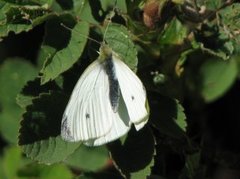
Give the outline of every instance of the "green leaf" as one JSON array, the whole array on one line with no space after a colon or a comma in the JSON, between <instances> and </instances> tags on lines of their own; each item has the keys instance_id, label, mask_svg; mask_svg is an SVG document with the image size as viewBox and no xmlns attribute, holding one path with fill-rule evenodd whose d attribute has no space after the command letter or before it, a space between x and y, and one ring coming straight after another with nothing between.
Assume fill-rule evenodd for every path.
<instances>
[{"instance_id":1,"label":"green leaf","mask_svg":"<svg viewBox=\"0 0 240 179\"><path fill-rule=\"evenodd\" d=\"M16 98L16 103L22 108L24 108L29 105L33 103L32 102L33 97L27 96L21 95L23 94L18 94Z\"/></svg>"},{"instance_id":2,"label":"green leaf","mask_svg":"<svg viewBox=\"0 0 240 179\"><path fill-rule=\"evenodd\" d=\"M61 164L59 164L45 165L34 162L31 163L20 168L18 172L19 179L20 178L35 178L54 179L60 179L58 178L65 179L72 179L73 177L72 172L65 165Z\"/></svg>"},{"instance_id":3,"label":"green leaf","mask_svg":"<svg viewBox=\"0 0 240 179\"><path fill-rule=\"evenodd\" d=\"M131 37L126 27L123 26L118 24L112 23L105 29L105 35L104 39L107 43L112 49L115 53L116 52L122 59L132 70L136 70L137 65L138 61L137 56L137 50L134 44L131 39Z\"/></svg>"},{"instance_id":4,"label":"green leaf","mask_svg":"<svg viewBox=\"0 0 240 179\"><path fill-rule=\"evenodd\" d=\"M32 101L32 105L28 106L27 105L26 111L23 115L23 119L21 122L20 134L19 139L19 144L22 145L30 144L34 142L47 139L50 137L55 137L59 135L60 133L61 125L61 121L64 110L67 103L67 97L62 94L58 92L53 92L49 94L44 93L39 96Z\"/></svg>"},{"instance_id":5,"label":"green leaf","mask_svg":"<svg viewBox=\"0 0 240 179\"><path fill-rule=\"evenodd\" d=\"M123 177L115 173L105 172L100 172L96 173L95 171L95 173L91 172L91 174L89 171L88 173L84 173L80 175L77 179L123 179Z\"/></svg>"},{"instance_id":6,"label":"green leaf","mask_svg":"<svg viewBox=\"0 0 240 179\"><path fill-rule=\"evenodd\" d=\"M74 3L73 10L76 15L84 21L88 22L92 24L98 24L98 21L103 21L103 19L100 15L99 12L101 12L99 8L101 6L99 1L95 1L77 0L73 0Z\"/></svg>"},{"instance_id":7,"label":"green leaf","mask_svg":"<svg viewBox=\"0 0 240 179\"><path fill-rule=\"evenodd\" d=\"M161 35L160 35L158 40L161 45L181 45L186 37L187 37L187 30L186 26L185 26L176 18L174 18L168 25Z\"/></svg>"},{"instance_id":8,"label":"green leaf","mask_svg":"<svg viewBox=\"0 0 240 179\"><path fill-rule=\"evenodd\" d=\"M204 47L204 44L203 43L199 43L199 46L201 50L205 53L207 53L211 55L216 57L221 58L224 60L228 60L231 56L230 56L233 52L233 46L231 42L229 41L224 42L219 48L213 50L213 49L208 48Z\"/></svg>"},{"instance_id":9,"label":"green leaf","mask_svg":"<svg viewBox=\"0 0 240 179\"><path fill-rule=\"evenodd\" d=\"M42 72L41 81L42 85L50 80L51 80L55 79L58 75L67 70L79 59L82 53L87 41L87 37L89 32L89 24L83 21L77 23L71 32L71 36L68 43L65 41L64 43L65 38L59 38L59 33L55 31L54 29L60 26L59 19L57 21L53 20L52 22L48 22L47 27L47 32L45 32L49 34L46 35L44 44L42 47L42 51L39 53L44 53L44 55L41 55L41 58L45 58L45 64L41 71ZM65 32L60 32L60 33L64 33ZM67 29L64 30L67 31Z\"/></svg>"},{"instance_id":10,"label":"green leaf","mask_svg":"<svg viewBox=\"0 0 240 179\"><path fill-rule=\"evenodd\" d=\"M134 172L131 174L131 178L134 179L144 179L149 177L151 173L151 170L154 165L154 158L152 158L152 160L145 168L140 170L141 171Z\"/></svg>"},{"instance_id":11,"label":"green leaf","mask_svg":"<svg viewBox=\"0 0 240 179\"><path fill-rule=\"evenodd\" d=\"M38 1L34 0L2 0L5 2L17 5L34 5L38 6L36 5L41 6L46 5L50 6L51 5L53 0L36 0Z\"/></svg>"},{"instance_id":12,"label":"green leaf","mask_svg":"<svg viewBox=\"0 0 240 179\"><path fill-rule=\"evenodd\" d=\"M71 0L59 0L55 2L58 3L58 4L61 8L61 10L71 10L73 7L73 1Z\"/></svg>"},{"instance_id":13,"label":"green leaf","mask_svg":"<svg viewBox=\"0 0 240 179\"><path fill-rule=\"evenodd\" d=\"M225 30L229 29L229 30L233 32L234 31L235 31L239 30L240 26L240 20L239 22L240 14L239 15L240 8L240 4L238 3L233 3L232 5L222 9L219 13L221 19L222 25L226 28Z\"/></svg>"},{"instance_id":14,"label":"green leaf","mask_svg":"<svg viewBox=\"0 0 240 179\"><path fill-rule=\"evenodd\" d=\"M188 155L186 158L185 166L184 167L182 171L182 173L180 177L180 179L186 179L184 178L195 179L196 177L198 178L202 178L205 176L199 177L198 175L200 164L200 153L193 153L195 154Z\"/></svg>"},{"instance_id":15,"label":"green leaf","mask_svg":"<svg viewBox=\"0 0 240 179\"><path fill-rule=\"evenodd\" d=\"M186 122L186 115L185 115L183 106L180 104L178 100L176 100L177 106L177 112L178 110L176 121L177 125L185 132L186 132L187 123Z\"/></svg>"},{"instance_id":16,"label":"green leaf","mask_svg":"<svg viewBox=\"0 0 240 179\"><path fill-rule=\"evenodd\" d=\"M15 143L17 142L17 137L19 125L19 120L20 122L22 112L23 112L20 107L16 104L16 97L25 83L29 80L34 78L37 74L37 70L33 66L33 65L22 59L16 58L12 58L14 59L8 59L1 65L0 72L0 102L1 106L0 119L0 130L2 135L8 142Z\"/></svg>"},{"instance_id":17,"label":"green leaf","mask_svg":"<svg viewBox=\"0 0 240 179\"><path fill-rule=\"evenodd\" d=\"M219 0L216 0L212 1L205 1L206 8L209 10L217 10L223 5L225 1Z\"/></svg>"},{"instance_id":18,"label":"green leaf","mask_svg":"<svg viewBox=\"0 0 240 179\"><path fill-rule=\"evenodd\" d=\"M26 85L22 88L21 93L17 95L17 103L20 107L24 108L32 103L33 98L38 97L40 93L48 93L52 90L55 91L60 90L60 88L55 82L55 81L50 82L43 85L40 84L40 78L35 78L34 80L30 81L28 81Z\"/></svg>"},{"instance_id":19,"label":"green leaf","mask_svg":"<svg viewBox=\"0 0 240 179\"><path fill-rule=\"evenodd\" d=\"M239 21L240 16L239 13L240 7L239 3L233 3L232 5L225 7L227 8L222 8L219 12L219 24L220 28L219 29L221 36L225 37L225 39L229 39L229 42L225 44L224 45L227 50L231 52L234 48L237 50L239 45L240 35L239 36L240 20ZM236 44L233 48L234 43L236 43Z\"/></svg>"},{"instance_id":20,"label":"green leaf","mask_svg":"<svg viewBox=\"0 0 240 179\"><path fill-rule=\"evenodd\" d=\"M122 13L126 13L127 12L126 3L125 1L116 1L116 7L115 5L115 1L109 0L103 0L99 1L99 0L94 1L78 0L73 0L74 3L73 8L74 13L80 18L84 21L86 21L92 24L98 24L103 22L105 17L107 13L115 8L118 8Z\"/></svg>"},{"instance_id":21,"label":"green leaf","mask_svg":"<svg viewBox=\"0 0 240 179\"><path fill-rule=\"evenodd\" d=\"M6 177L3 167L3 162L1 156L0 159L0 178L6 178Z\"/></svg>"},{"instance_id":22,"label":"green leaf","mask_svg":"<svg viewBox=\"0 0 240 179\"><path fill-rule=\"evenodd\" d=\"M199 74L202 81L200 91L202 96L206 102L211 102L217 99L223 95L230 88L234 82L237 76L238 71L236 61L232 59L228 61L223 61L219 59L209 59L201 66Z\"/></svg>"},{"instance_id":23,"label":"green leaf","mask_svg":"<svg viewBox=\"0 0 240 179\"><path fill-rule=\"evenodd\" d=\"M142 177L146 178L146 176L150 175L152 162L154 153L154 139L152 134L149 128L147 126L145 127L139 131L136 131L133 127L128 134L127 138L125 140L122 144L119 140L109 144L108 145L111 155L120 172L126 177L128 178L131 176L139 176L140 174L144 175Z\"/></svg>"},{"instance_id":24,"label":"green leaf","mask_svg":"<svg viewBox=\"0 0 240 179\"><path fill-rule=\"evenodd\" d=\"M186 121L186 117L184 113L184 110L180 103L177 100L164 96L152 92L149 96L150 107L151 111L150 116L151 121L153 124L160 132L172 137L177 138L183 138L185 135L186 128L187 124Z\"/></svg>"},{"instance_id":25,"label":"green leaf","mask_svg":"<svg viewBox=\"0 0 240 179\"><path fill-rule=\"evenodd\" d=\"M48 164L50 165L51 164L55 163L60 162L66 159L69 155L75 151L78 146L79 148L80 143L72 143L66 142L61 139L61 137L50 137L49 139L37 141L30 144L21 145L23 152L29 157L33 160L35 160L41 163Z\"/></svg>"},{"instance_id":26,"label":"green leaf","mask_svg":"<svg viewBox=\"0 0 240 179\"><path fill-rule=\"evenodd\" d=\"M0 6L0 11L2 11L0 15L1 19L0 20L1 27L0 25L0 38L3 37L7 36L9 32L20 33L24 31L28 31L32 29L36 26L42 23L51 18L52 18L53 14L49 13L47 8L43 6L44 7L38 6L11 6L7 4L3 5L5 6Z\"/></svg>"},{"instance_id":27,"label":"green leaf","mask_svg":"<svg viewBox=\"0 0 240 179\"><path fill-rule=\"evenodd\" d=\"M3 175L5 175L6 178L16 178L17 176L17 172L20 166L21 162L21 152L20 148L16 146L11 146L13 147L8 147L4 149L3 160L2 158Z\"/></svg>"},{"instance_id":28,"label":"green leaf","mask_svg":"<svg viewBox=\"0 0 240 179\"><path fill-rule=\"evenodd\" d=\"M57 164L49 166L43 168L40 173L40 178L49 179L72 179L73 177L72 173L71 172L66 166L58 164L56 165Z\"/></svg>"},{"instance_id":29,"label":"green leaf","mask_svg":"<svg viewBox=\"0 0 240 179\"><path fill-rule=\"evenodd\" d=\"M29 157L40 162L49 164L57 162L62 161L70 155L81 143L69 143L62 140L59 136L61 128L61 121L64 110L67 103L67 97L58 92L53 92L49 94L42 94L37 98L33 99L32 105L28 106L25 113L23 115L23 119L21 122L20 134L19 139L19 143L23 149L24 153Z\"/></svg>"},{"instance_id":30,"label":"green leaf","mask_svg":"<svg viewBox=\"0 0 240 179\"><path fill-rule=\"evenodd\" d=\"M127 9L126 2L125 0L119 1L105 0L101 0L101 4L104 11L109 10L109 7L112 7L112 11L115 7L116 8L120 10L120 12L125 13L127 13Z\"/></svg>"},{"instance_id":31,"label":"green leaf","mask_svg":"<svg viewBox=\"0 0 240 179\"><path fill-rule=\"evenodd\" d=\"M108 151L105 146L99 147L87 147L83 145L80 146L80 147L75 150L73 154L72 154L67 158L65 162L71 166L79 168L84 171L96 171L104 167L107 163L109 159Z\"/></svg>"},{"instance_id":32,"label":"green leaf","mask_svg":"<svg viewBox=\"0 0 240 179\"><path fill-rule=\"evenodd\" d=\"M184 51L181 53L179 58L176 64L175 69L177 75L180 76L181 76L181 75L184 70L184 65L188 58L192 53L196 51L195 47L194 49L194 45L193 43L193 47Z\"/></svg>"}]
</instances>

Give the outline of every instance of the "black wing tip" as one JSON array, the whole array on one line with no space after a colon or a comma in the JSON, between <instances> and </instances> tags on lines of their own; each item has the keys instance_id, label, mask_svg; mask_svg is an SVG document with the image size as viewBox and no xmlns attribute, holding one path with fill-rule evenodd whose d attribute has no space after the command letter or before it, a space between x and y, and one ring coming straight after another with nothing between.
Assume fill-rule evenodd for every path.
<instances>
[{"instance_id":1,"label":"black wing tip","mask_svg":"<svg viewBox=\"0 0 240 179\"><path fill-rule=\"evenodd\" d=\"M65 115L64 115L62 120L61 129L61 135L62 139L64 139L66 141L74 141L74 139L72 135L71 131L68 126L67 120L67 116Z\"/></svg>"}]
</instances>

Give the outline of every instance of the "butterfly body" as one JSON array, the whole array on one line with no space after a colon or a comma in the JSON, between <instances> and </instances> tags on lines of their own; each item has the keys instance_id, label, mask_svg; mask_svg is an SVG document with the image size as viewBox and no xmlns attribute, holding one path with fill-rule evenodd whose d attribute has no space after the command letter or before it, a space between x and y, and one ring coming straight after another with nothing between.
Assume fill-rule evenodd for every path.
<instances>
[{"instance_id":1,"label":"butterfly body","mask_svg":"<svg viewBox=\"0 0 240 179\"><path fill-rule=\"evenodd\" d=\"M107 54L105 58L106 58L104 62L103 63L105 71L108 76L109 82L109 97L113 111L117 113L119 101L120 95L120 89L118 80L116 74L116 72L113 60L113 54L111 52Z\"/></svg>"}]
</instances>

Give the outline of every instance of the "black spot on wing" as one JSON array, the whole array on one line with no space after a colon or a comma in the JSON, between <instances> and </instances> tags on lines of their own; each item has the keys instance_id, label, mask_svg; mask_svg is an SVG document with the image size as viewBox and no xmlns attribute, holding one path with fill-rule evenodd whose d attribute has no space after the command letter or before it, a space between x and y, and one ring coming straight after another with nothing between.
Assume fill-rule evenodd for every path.
<instances>
[{"instance_id":1,"label":"black spot on wing","mask_svg":"<svg viewBox=\"0 0 240 179\"><path fill-rule=\"evenodd\" d=\"M135 98L135 97L132 95L131 98L133 102Z\"/></svg>"},{"instance_id":2,"label":"black spot on wing","mask_svg":"<svg viewBox=\"0 0 240 179\"><path fill-rule=\"evenodd\" d=\"M85 119L90 119L90 114L88 113L86 113L85 117L87 118Z\"/></svg>"}]
</instances>

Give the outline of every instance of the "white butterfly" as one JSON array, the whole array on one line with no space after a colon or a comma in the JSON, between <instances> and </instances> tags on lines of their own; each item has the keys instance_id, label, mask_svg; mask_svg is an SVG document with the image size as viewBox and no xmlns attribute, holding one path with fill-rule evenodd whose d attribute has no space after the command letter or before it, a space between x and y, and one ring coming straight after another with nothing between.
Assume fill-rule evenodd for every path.
<instances>
[{"instance_id":1,"label":"white butterfly","mask_svg":"<svg viewBox=\"0 0 240 179\"><path fill-rule=\"evenodd\" d=\"M100 49L100 54L97 60L94 61L84 72L78 81L73 91L63 116L61 128L61 135L64 140L69 141L82 141L85 145L92 146L102 145L117 139L125 134L130 130L131 124L134 124L136 129L139 130L145 125L148 119L148 113L146 107L146 94L145 89L141 81L129 67L125 63L121 61L119 56L114 52L108 46L103 44Z\"/></svg>"}]
</instances>

